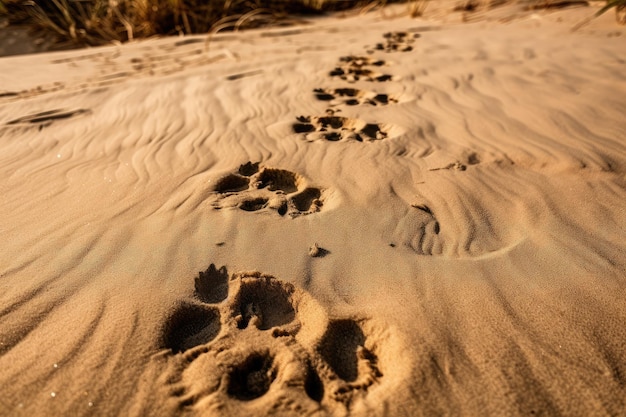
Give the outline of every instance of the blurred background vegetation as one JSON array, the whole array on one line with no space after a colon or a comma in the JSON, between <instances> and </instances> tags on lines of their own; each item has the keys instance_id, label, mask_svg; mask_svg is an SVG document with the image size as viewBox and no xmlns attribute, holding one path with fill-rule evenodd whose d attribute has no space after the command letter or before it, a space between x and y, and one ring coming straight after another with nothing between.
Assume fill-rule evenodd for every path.
<instances>
[{"instance_id":1,"label":"blurred background vegetation","mask_svg":"<svg viewBox=\"0 0 626 417\"><path fill-rule=\"evenodd\" d=\"M164 35L206 33L217 28L231 27L236 28L256 27L273 24L284 24L303 15L321 14L326 12L368 7L400 2L411 3L411 1L391 0L373 2L369 0L179 0L0 0L0 14L4 14L11 24L23 24L57 38L61 41L68 41L88 45L96 45L113 41L124 41L156 35ZM423 3L427 0L419 0Z\"/></svg>"},{"instance_id":2,"label":"blurred background vegetation","mask_svg":"<svg viewBox=\"0 0 626 417\"><path fill-rule=\"evenodd\" d=\"M196 34L231 28L235 29L284 24L296 21L299 17L351 9L367 10L393 3L407 3L408 13L414 17L422 15L430 0L135 0L0 0L0 16L11 25L25 25L31 30L45 36L49 41L78 45L97 45L117 41L121 42L158 35ZM547 8L558 4L587 3L586 0L459 0L458 9L469 11L476 9L481 2L499 4L522 1L535 3L534 8ZM588 20L611 9L615 9L618 22L626 25L626 0L607 0L606 5Z\"/></svg>"}]
</instances>

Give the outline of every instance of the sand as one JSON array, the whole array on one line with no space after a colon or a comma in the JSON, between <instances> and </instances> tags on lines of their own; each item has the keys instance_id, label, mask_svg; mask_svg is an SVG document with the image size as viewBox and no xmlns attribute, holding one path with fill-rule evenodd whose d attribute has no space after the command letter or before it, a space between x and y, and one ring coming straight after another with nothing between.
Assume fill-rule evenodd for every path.
<instances>
[{"instance_id":1,"label":"sand","mask_svg":"<svg viewBox=\"0 0 626 417\"><path fill-rule=\"evenodd\" d=\"M601 6L527 13L503 8L464 23L461 13L417 20L390 10L349 17L331 16L300 26L218 34L207 44L205 36L155 39L118 46L2 58L0 66L0 328L0 416L162 416L189 415L436 416L521 415L617 416L626 410L626 58L626 30L608 13L575 33L569 29Z\"/></svg>"}]
</instances>

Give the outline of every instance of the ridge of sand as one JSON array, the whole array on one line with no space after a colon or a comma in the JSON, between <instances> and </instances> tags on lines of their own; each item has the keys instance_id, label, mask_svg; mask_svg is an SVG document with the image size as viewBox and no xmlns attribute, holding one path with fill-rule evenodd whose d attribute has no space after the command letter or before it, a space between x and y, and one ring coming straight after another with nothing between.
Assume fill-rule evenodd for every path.
<instances>
[{"instance_id":1,"label":"ridge of sand","mask_svg":"<svg viewBox=\"0 0 626 417\"><path fill-rule=\"evenodd\" d=\"M505 24L487 19L468 25L371 14L347 19L326 18L305 27L217 35L206 52L204 37L149 40L123 46L5 58L0 63L0 297L0 415L330 415L335 416L530 415L621 415L626 397L626 125L625 31L605 15L577 33L568 29L593 9L528 14Z\"/></svg>"}]
</instances>

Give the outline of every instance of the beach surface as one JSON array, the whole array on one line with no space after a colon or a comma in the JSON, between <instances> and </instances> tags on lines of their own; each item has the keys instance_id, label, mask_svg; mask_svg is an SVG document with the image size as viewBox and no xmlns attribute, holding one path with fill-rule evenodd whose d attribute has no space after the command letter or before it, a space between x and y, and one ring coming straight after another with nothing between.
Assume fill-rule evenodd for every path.
<instances>
[{"instance_id":1,"label":"beach surface","mask_svg":"<svg viewBox=\"0 0 626 417\"><path fill-rule=\"evenodd\" d=\"M600 8L592 7L521 12L507 7L474 18L458 13L417 20L406 15L404 5L360 15L326 17L295 26L139 41L124 45L0 58L0 415L5 416L444 416L618 416L626 407L626 31L609 12L574 33L571 27Z\"/></svg>"}]
</instances>

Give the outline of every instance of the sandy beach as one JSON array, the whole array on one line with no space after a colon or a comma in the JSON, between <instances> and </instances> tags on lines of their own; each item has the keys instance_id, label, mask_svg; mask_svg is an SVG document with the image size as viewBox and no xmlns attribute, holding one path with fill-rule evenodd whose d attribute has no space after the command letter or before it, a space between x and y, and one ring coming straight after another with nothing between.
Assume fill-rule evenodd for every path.
<instances>
[{"instance_id":1,"label":"sandy beach","mask_svg":"<svg viewBox=\"0 0 626 417\"><path fill-rule=\"evenodd\" d=\"M422 19L408 17L403 5L363 14L336 15L310 20L308 24L199 36L156 38L112 46L0 58L0 416L626 416L626 31L609 12L576 31L570 29L603 5L593 3L588 7L527 11L508 5L483 14L443 13Z\"/></svg>"}]
</instances>

